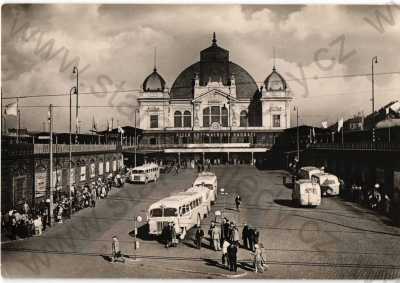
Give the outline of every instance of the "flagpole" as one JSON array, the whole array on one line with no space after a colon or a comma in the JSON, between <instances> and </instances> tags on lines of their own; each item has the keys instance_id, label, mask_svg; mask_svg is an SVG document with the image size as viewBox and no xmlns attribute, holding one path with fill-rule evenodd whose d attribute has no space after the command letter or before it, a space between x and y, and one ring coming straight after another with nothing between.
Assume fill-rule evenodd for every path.
<instances>
[{"instance_id":1,"label":"flagpole","mask_svg":"<svg viewBox=\"0 0 400 283\"><path fill-rule=\"evenodd\" d=\"M19 123L20 118L19 111L19 100L17 97L17 131L16 136L17 134L16 141L18 144L19 142L19 127L20 121Z\"/></svg>"}]
</instances>

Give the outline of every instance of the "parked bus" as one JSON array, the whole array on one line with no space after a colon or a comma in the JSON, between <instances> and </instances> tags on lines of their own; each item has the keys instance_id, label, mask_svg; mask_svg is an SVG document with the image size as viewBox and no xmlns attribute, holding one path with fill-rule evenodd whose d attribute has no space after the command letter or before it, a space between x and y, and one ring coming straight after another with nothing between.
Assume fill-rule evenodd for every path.
<instances>
[{"instance_id":1,"label":"parked bus","mask_svg":"<svg viewBox=\"0 0 400 283\"><path fill-rule=\"evenodd\" d=\"M197 224L200 225L201 220L207 215L207 204L201 191L185 191L172 196L167 197L150 205L148 212L149 235L161 235L163 229L169 222L173 222L175 225L175 230L177 235L186 234L187 231Z\"/></svg>"},{"instance_id":2,"label":"parked bus","mask_svg":"<svg viewBox=\"0 0 400 283\"><path fill-rule=\"evenodd\" d=\"M321 190L319 184L310 180L305 179L301 179L297 181L296 180L292 193L292 199L293 203L297 206L311 206L315 207L320 205L321 201Z\"/></svg>"},{"instance_id":3,"label":"parked bus","mask_svg":"<svg viewBox=\"0 0 400 283\"><path fill-rule=\"evenodd\" d=\"M131 171L130 176L130 181L133 183L142 183L146 184L151 181L152 181L156 182L158 179L160 175L160 169L158 165L154 163L148 163L150 164L145 164L141 166L133 168Z\"/></svg>"},{"instance_id":4,"label":"parked bus","mask_svg":"<svg viewBox=\"0 0 400 283\"><path fill-rule=\"evenodd\" d=\"M203 172L198 175L198 176L194 182L193 185L194 188L201 187L205 187L209 189L211 198L210 200L211 204L214 204L217 197L218 185L217 178L215 174L211 172Z\"/></svg>"},{"instance_id":5,"label":"parked bus","mask_svg":"<svg viewBox=\"0 0 400 283\"><path fill-rule=\"evenodd\" d=\"M298 174L299 179L306 179L310 180L313 174L321 173L321 169L318 168L313 166L304 166L306 167L301 167L298 173Z\"/></svg>"},{"instance_id":6,"label":"parked bus","mask_svg":"<svg viewBox=\"0 0 400 283\"><path fill-rule=\"evenodd\" d=\"M318 183L321 189L321 192L322 196L334 196L339 195L340 191L340 183L338 179L335 175L327 173L316 173L318 174L313 174L311 178L312 178L313 181Z\"/></svg>"}]
</instances>

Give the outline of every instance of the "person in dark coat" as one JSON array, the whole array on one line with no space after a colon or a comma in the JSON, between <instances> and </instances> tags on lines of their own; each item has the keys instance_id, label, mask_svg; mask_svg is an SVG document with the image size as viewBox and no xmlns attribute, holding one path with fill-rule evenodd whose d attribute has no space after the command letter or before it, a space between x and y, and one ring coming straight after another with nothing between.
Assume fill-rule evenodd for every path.
<instances>
[{"instance_id":1,"label":"person in dark coat","mask_svg":"<svg viewBox=\"0 0 400 283\"><path fill-rule=\"evenodd\" d=\"M235 243L234 242L228 247L228 251L229 267L230 271L235 272L237 272L237 247Z\"/></svg>"},{"instance_id":2,"label":"person in dark coat","mask_svg":"<svg viewBox=\"0 0 400 283\"><path fill-rule=\"evenodd\" d=\"M223 229L224 239L230 240L229 239L229 231L230 225L228 219L225 218L225 221L223 225Z\"/></svg>"},{"instance_id":3,"label":"person in dark coat","mask_svg":"<svg viewBox=\"0 0 400 283\"><path fill-rule=\"evenodd\" d=\"M254 243L257 244L259 243L259 235L260 235L258 230L256 229L254 229Z\"/></svg>"},{"instance_id":4,"label":"person in dark coat","mask_svg":"<svg viewBox=\"0 0 400 283\"><path fill-rule=\"evenodd\" d=\"M196 231L195 237L196 241L196 245L197 249L201 249L201 246L202 240L204 236L204 232L201 228L200 226L196 225L197 230Z\"/></svg>"},{"instance_id":5,"label":"person in dark coat","mask_svg":"<svg viewBox=\"0 0 400 283\"><path fill-rule=\"evenodd\" d=\"M170 224L166 225L165 225L162 232L163 237L166 249L167 248L169 248L171 244L172 235L171 231Z\"/></svg>"},{"instance_id":6,"label":"person in dark coat","mask_svg":"<svg viewBox=\"0 0 400 283\"><path fill-rule=\"evenodd\" d=\"M240 209L241 199L239 195L237 193L237 196L235 198L236 210L239 211L240 211Z\"/></svg>"},{"instance_id":7,"label":"person in dark coat","mask_svg":"<svg viewBox=\"0 0 400 283\"><path fill-rule=\"evenodd\" d=\"M245 249L248 249L249 247L249 243L248 239L249 233L249 228L247 224L245 224L242 231L242 235L243 245Z\"/></svg>"},{"instance_id":8,"label":"person in dark coat","mask_svg":"<svg viewBox=\"0 0 400 283\"><path fill-rule=\"evenodd\" d=\"M248 231L248 237L249 245L249 249L254 252L255 238L255 230L253 228L249 228Z\"/></svg>"}]
</instances>

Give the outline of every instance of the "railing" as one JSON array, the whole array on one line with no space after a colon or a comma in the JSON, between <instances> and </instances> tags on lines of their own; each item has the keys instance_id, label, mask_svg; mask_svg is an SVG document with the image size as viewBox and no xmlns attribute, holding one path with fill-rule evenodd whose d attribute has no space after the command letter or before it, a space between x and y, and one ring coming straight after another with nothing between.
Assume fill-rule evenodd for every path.
<instances>
[{"instance_id":1,"label":"railing","mask_svg":"<svg viewBox=\"0 0 400 283\"><path fill-rule=\"evenodd\" d=\"M71 151L76 153L77 152L90 152L115 151L118 147L114 144L74 144L72 145L71 146ZM50 145L48 144L34 144L34 154L48 154L50 151ZM53 144L53 153L68 153L69 151L69 145L67 144Z\"/></svg>"},{"instance_id":2,"label":"railing","mask_svg":"<svg viewBox=\"0 0 400 283\"><path fill-rule=\"evenodd\" d=\"M342 144L338 143L319 143L321 144L316 144L310 145L310 148L317 149L338 150L347 150L368 151L400 151L400 144L392 143L346 143Z\"/></svg>"}]
</instances>

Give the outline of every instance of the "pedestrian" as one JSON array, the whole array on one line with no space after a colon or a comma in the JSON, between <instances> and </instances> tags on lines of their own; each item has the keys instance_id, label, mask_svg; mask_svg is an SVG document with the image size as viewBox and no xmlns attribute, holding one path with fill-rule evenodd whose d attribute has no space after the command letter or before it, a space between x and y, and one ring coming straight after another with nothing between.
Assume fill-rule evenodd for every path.
<instances>
[{"instance_id":1,"label":"pedestrian","mask_svg":"<svg viewBox=\"0 0 400 283\"><path fill-rule=\"evenodd\" d=\"M95 208L94 207L96 206L97 192L95 187L93 187L91 193L91 207Z\"/></svg>"},{"instance_id":2,"label":"pedestrian","mask_svg":"<svg viewBox=\"0 0 400 283\"><path fill-rule=\"evenodd\" d=\"M239 211L240 211L241 198L240 197L238 193L237 196L235 198L236 210Z\"/></svg>"},{"instance_id":3,"label":"pedestrian","mask_svg":"<svg viewBox=\"0 0 400 283\"><path fill-rule=\"evenodd\" d=\"M121 261L121 262L125 262L125 261L121 253L120 248L118 237L114 236L112 238L112 262Z\"/></svg>"},{"instance_id":4,"label":"pedestrian","mask_svg":"<svg viewBox=\"0 0 400 283\"><path fill-rule=\"evenodd\" d=\"M175 223L171 222L171 239L172 247L177 247L178 243L177 235L176 232L175 227Z\"/></svg>"},{"instance_id":5,"label":"pedestrian","mask_svg":"<svg viewBox=\"0 0 400 283\"><path fill-rule=\"evenodd\" d=\"M249 249L254 252L255 240L255 230L253 228L249 227L248 232Z\"/></svg>"},{"instance_id":6,"label":"pedestrian","mask_svg":"<svg viewBox=\"0 0 400 283\"><path fill-rule=\"evenodd\" d=\"M221 232L219 228L218 227L214 227L212 230L212 237L211 235L213 242L213 246L216 252L221 250L220 244L221 238Z\"/></svg>"},{"instance_id":7,"label":"pedestrian","mask_svg":"<svg viewBox=\"0 0 400 283\"><path fill-rule=\"evenodd\" d=\"M195 236L196 240L196 245L197 249L201 249L202 240L204 236L204 232L199 225L196 225L196 229L197 228Z\"/></svg>"},{"instance_id":8,"label":"pedestrian","mask_svg":"<svg viewBox=\"0 0 400 283\"><path fill-rule=\"evenodd\" d=\"M234 223L231 221L229 225L228 234L228 238L230 242L234 242Z\"/></svg>"},{"instance_id":9,"label":"pedestrian","mask_svg":"<svg viewBox=\"0 0 400 283\"><path fill-rule=\"evenodd\" d=\"M42 225L42 221L40 216L36 216L35 220L33 222L35 229L35 235L37 236L41 236L42 234L43 227Z\"/></svg>"},{"instance_id":10,"label":"pedestrian","mask_svg":"<svg viewBox=\"0 0 400 283\"><path fill-rule=\"evenodd\" d=\"M230 228L230 224L228 219L226 217L225 219L225 223L224 221L223 227L224 239L229 240L230 238L229 234Z\"/></svg>"},{"instance_id":11,"label":"pedestrian","mask_svg":"<svg viewBox=\"0 0 400 283\"><path fill-rule=\"evenodd\" d=\"M258 230L256 229L254 229L254 243L257 244L259 243L259 235L260 235Z\"/></svg>"},{"instance_id":12,"label":"pedestrian","mask_svg":"<svg viewBox=\"0 0 400 283\"><path fill-rule=\"evenodd\" d=\"M247 224L244 224L244 226L242 232L243 247L246 249L250 248L249 247L248 239L249 235L249 228Z\"/></svg>"},{"instance_id":13,"label":"pedestrian","mask_svg":"<svg viewBox=\"0 0 400 283\"><path fill-rule=\"evenodd\" d=\"M234 242L230 244L227 250L228 254L229 264L229 270L233 272L237 272L237 247L235 243Z\"/></svg>"},{"instance_id":14,"label":"pedestrian","mask_svg":"<svg viewBox=\"0 0 400 283\"><path fill-rule=\"evenodd\" d=\"M23 205L23 212L26 214L28 214L30 209L28 203L25 201Z\"/></svg>"},{"instance_id":15,"label":"pedestrian","mask_svg":"<svg viewBox=\"0 0 400 283\"><path fill-rule=\"evenodd\" d=\"M213 231L215 227L215 223L213 222L211 222L208 232L208 234L210 241L210 247L214 249L215 249L215 247L213 241Z\"/></svg>"},{"instance_id":16,"label":"pedestrian","mask_svg":"<svg viewBox=\"0 0 400 283\"><path fill-rule=\"evenodd\" d=\"M254 265L255 271L256 273L261 272L261 274L264 270L264 261L261 247L257 244L255 244L255 252L253 253L254 257Z\"/></svg>"},{"instance_id":17,"label":"pedestrian","mask_svg":"<svg viewBox=\"0 0 400 283\"><path fill-rule=\"evenodd\" d=\"M224 266L226 262L226 264L229 269L230 263L229 265L228 248L230 244L227 240L223 240L222 249L222 263Z\"/></svg>"},{"instance_id":18,"label":"pedestrian","mask_svg":"<svg viewBox=\"0 0 400 283\"><path fill-rule=\"evenodd\" d=\"M238 229L235 224L232 229L232 234L233 241L238 247L239 245L240 238Z\"/></svg>"},{"instance_id":19,"label":"pedestrian","mask_svg":"<svg viewBox=\"0 0 400 283\"><path fill-rule=\"evenodd\" d=\"M162 233L166 249L167 248L169 248L171 246L172 238L171 223L169 222L168 224L164 226Z\"/></svg>"}]
</instances>

